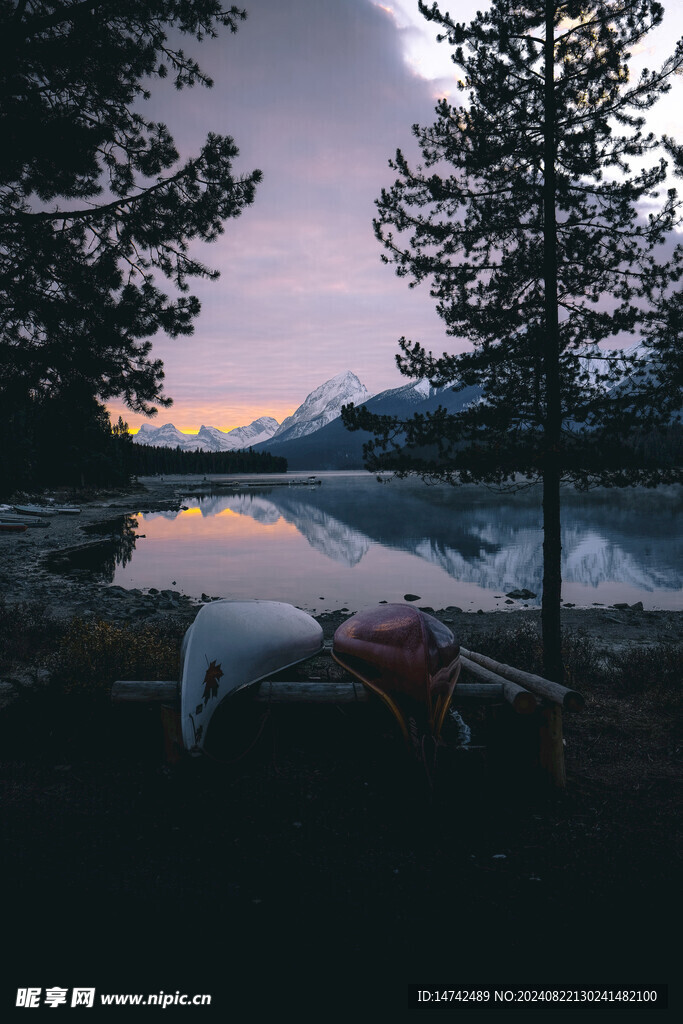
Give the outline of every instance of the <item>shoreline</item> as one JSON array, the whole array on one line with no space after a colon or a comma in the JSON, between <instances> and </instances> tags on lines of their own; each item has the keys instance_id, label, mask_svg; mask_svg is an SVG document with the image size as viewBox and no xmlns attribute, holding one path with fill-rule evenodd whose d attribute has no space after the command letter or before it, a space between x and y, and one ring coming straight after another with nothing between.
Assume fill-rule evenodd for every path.
<instances>
[{"instance_id":1,"label":"shoreline","mask_svg":"<svg viewBox=\"0 0 683 1024\"><path fill-rule=\"evenodd\" d=\"M121 493L105 492L90 500L82 501L80 515L59 515L51 517L48 529L32 528L20 535L0 535L0 585L7 604L33 603L43 605L49 615L58 618L78 617L120 621L150 621L171 615L191 621L204 603L217 599L216 595L191 596L169 588L159 592L126 588L70 576L50 569L49 561L106 542L106 534L94 539L86 530L126 515L179 508L186 488L177 481L146 478L139 489ZM630 646L683 641L683 611L642 609L636 607L563 607L561 611L563 627L587 636L609 651ZM415 605L435 615L457 632L458 625L465 627L468 634L481 635L500 628L513 628L521 622L540 622L540 608L484 611L465 611L452 606L436 610L421 602ZM360 609L354 608L344 612L337 610L314 615L327 632Z\"/></svg>"}]
</instances>

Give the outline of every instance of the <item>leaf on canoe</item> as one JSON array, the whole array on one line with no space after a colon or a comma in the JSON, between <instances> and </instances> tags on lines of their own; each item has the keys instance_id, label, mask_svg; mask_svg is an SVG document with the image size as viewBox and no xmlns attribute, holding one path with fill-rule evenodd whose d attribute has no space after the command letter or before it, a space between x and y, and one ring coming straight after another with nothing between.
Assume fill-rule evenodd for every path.
<instances>
[{"instance_id":1,"label":"leaf on canoe","mask_svg":"<svg viewBox=\"0 0 683 1024\"><path fill-rule=\"evenodd\" d=\"M212 660L207 669L204 679L204 693L203 695L205 707L208 703L209 699L217 697L218 689L218 681L224 675L220 664L216 664L216 660Z\"/></svg>"}]
</instances>

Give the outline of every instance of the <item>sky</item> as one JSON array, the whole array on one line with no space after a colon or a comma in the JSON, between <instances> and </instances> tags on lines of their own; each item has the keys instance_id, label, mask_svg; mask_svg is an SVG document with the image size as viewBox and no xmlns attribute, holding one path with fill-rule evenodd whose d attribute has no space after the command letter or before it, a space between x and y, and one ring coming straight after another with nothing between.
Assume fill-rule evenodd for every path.
<instances>
[{"instance_id":1,"label":"sky","mask_svg":"<svg viewBox=\"0 0 683 1024\"><path fill-rule=\"evenodd\" d=\"M410 152L412 123L432 124L436 99L445 95L455 99L456 68L449 60L450 46L436 43L437 27L421 18L415 0L242 0L249 16L237 33L194 44L186 37L182 44L214 79L214 88L176 91L169 81L156 83L143 112L167 124L184 159L199 150L209 130L233 136L240 150L234 170L245 173L259 167L264 174L253 205L226 225L225 233L212 245L197 244L192 252L221 275L218 281L192 281L190 290L200 298L203 307L191 338L154 337L153 356L164 360L166 392L175 402L151 421L113 401L108 407L114 419L122 415L133 431L145 420L155 426L170 422L183 431L196 432L203 423L226 431L268 414L280 421L293 412L311 390L342 371L353 370L371 394L407 383L396 367L397 339L403 335L436 352L462 350L467 344L447 337L425 284L413 290L381 261L382 248L373 233L374 200L396 177L387 164L398 147ZM663 27L647 36L631 67L659 66L683 32L683 3L666 0ZM671 94L657 105L653 126L678 138L683 79L676 79ZM452 0L444 5L458 20L469 21L487 0Z\"/></svg>"}]
</instances>

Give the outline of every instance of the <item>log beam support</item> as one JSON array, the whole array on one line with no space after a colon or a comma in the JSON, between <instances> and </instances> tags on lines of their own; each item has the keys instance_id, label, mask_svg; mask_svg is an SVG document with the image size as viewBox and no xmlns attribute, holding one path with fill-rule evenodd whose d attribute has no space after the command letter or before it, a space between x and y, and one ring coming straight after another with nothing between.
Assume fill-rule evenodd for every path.
<instances>
[{"instance_id":1,"label":"log beam support","mask_svg":"<svg viewBox=\"0 0 683 1024\"><path fill-rule=\"evenodd\" d=\"M585 705L585 700L581 693L544 678L498 662L480 653L461 648L461 654L462 658L486 668L491 671L512 681L543 698L554 703L558 704L568 710L577 711L582 710Z\"/></svg>"},{"instance_id":2,"label":"log beam support","mask_svg":"<svg viewBox=\"0 0 683 1024\"><path fill-rule=\"evenodd\" d=\"M461 655L461 662L463 669L477 679L485 686L497 686L506 702L510 705L517 714L531 714L536 710L538 702L534 694L525 689L521 685L494 672ZM457 685L455 693L459 689Z\"/></svg>"},{"instance_id":3,"label":"log beam support","mask_svg":"<svg viewBox=\"0 0 683 1024\"><path fill-rule=\"evenodd\" d=\"M578 710L585 705L581 694L551 681L497 662L477 652L461 649L462 666L476 682L458 682L451 703L458 708L477 704L508 704L518 715L534 714L539 726L531 729L537 740L537 763L542 776L554 788L564 788L566 784L563 732L563 709ZM179 708L180 685L174 680L118 680L112 685L111 702L145 704L156 703L160 704L166 758L172 764L183 755ZM354 681L274 681L266 680L253 688L252 699L259 703L274 704L298 703L319 704L364 703L373 699L365 687Z\"/></svg>"},{"instance_id":4,"label":"log beam support","mask_svg":"<svg viewBox=\"0 0 683 1024\"><path fill-rule=\"evenodd\" d=\"M264 681L254 689L253 699L260 703L363 703L371 699L367 689L360 684L352 682L286 681ZM149 703L172 704L177 701L178 685L175 681L155 681L117 680L112 686L111 697L113 703ZM506 691L505 680L482 683L458 683L454 691L452 704L463 705L480 702L495 703L508 699L505 692L514 693L514 686Z\"/></svg>"},{"instance_id":5,"label":"log beam support","mask_svg":"<svg viewBox=\"0 0 683 1024\"><path fill-rule=\"evenodd\" d=\"M566 773L564 751L562 707L556 704L550 704L539 709L539 729L538 733L539 743L539 768L543 777L551 787L559 789L566 788Z\"/></svg>"}]
</instances>

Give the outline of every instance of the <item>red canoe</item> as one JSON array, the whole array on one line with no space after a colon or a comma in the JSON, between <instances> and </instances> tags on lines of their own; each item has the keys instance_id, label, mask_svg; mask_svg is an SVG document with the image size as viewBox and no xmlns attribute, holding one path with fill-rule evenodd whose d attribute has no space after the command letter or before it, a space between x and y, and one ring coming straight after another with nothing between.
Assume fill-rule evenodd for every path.
<instances>
[{"instance_id":1,"label":"red canoe","mask_svg":"<svg viewBox=\"0 0 683 1024\"><path fill-rule=\"evenodd\" d=\"M0 522L0 532L22 532L26 531L28 527L25 523L11 522Z\"/></svg>"},{"instance_id":2,"label":"red canoe","mask_svg":"<svg viewBox=\"0 0 683 1024\"><path fill-rule=\"evenodd\" d=\"M438 739L460 671L459 646L450 630L434 617L410 605L388 604L362 611L350 618L336 630L333 642L333 657L343 667L382 698L397 720L404 736L420 756L424 735Z\"/></svg>"}]
</instances>

